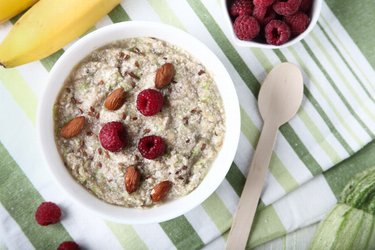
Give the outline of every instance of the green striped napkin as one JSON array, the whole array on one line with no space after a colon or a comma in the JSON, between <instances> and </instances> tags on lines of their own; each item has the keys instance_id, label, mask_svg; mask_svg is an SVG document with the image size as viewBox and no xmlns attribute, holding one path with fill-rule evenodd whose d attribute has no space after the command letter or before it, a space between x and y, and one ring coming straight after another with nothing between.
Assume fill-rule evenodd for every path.
<instances>
[{"instance_id":1,"label":"green striped napkin","mask_svg":"<svg viewBox=\"0 0 375 250\"><path fill-rule=\"evenodd\" d=\"M116 22L132 20L143 20L168 23L189 32L208 45L224 64L234 80L241 106L241 137L236 157L226 178L214 194L198 207L180 217L163 223L139 226L115 224L89 214L64 196L52 181L36 145L35 124L35 112L48 72L66 48L43 60L13 69L0 70L0 115L11 119L0 119L0 234L6 247L11 249L54 248L62 241L72 239L88 249L188 249L205 247L213 249L223 248L228 229L245 180L247 169L262 123L257 111L256 98L261 82L274 65L284 61L297 63L305 73L305 95L302 107L295 118L281 128L275 149L257 217L257 222L250 244L254 246L282 235L320 219L322 214L336 201L335 190L325 171L357 152L374 138L375 129L374 76L375 54L372 48L375 43L375 37L366 37L371 32L375 8L373 0L364 0L359 3L347 0L328 0L323 3L323 10L317 26L306 39L292 47L280 50L263 50L237 47L232 43L228 27L223 18L220 1L204 0L183 0L179 1L155 0L142 1L126 0L98 23L94 29ZM33 213L42 200L50 200L59 204L66 213L61 224L42 228L34 222ZM0 38L4 37L15 21L0 26ZM336 168L348 173L346 169L338 165ZM307 209L312 203L316 209Z\"/></svg>"}]
</instances>

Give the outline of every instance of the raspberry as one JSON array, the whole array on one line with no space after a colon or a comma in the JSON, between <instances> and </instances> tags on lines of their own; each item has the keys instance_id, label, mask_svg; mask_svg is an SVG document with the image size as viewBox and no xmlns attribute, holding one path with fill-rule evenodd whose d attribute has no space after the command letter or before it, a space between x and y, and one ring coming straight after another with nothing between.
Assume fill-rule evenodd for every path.
<instances>
[{"instance_id":1,"label":"raspberry","mask_svg":"<svg viewBox=\"0 0 375 250\"><path fill-rule=\"evenodd\" d=\"M277 45L281 45L288 41L290 37L291 33L289 26L284 22L279 20L272 20L266 25L265 30L265 34L266 40L268 44Z\"/></svg>"},{"instance_id":2,"label":"raspberry","mask_svg":"<svg viewBox=\"0 0 375 250\"><path fill-rule=\"evenodd\" d=\"M289 16L284 17L284 20L289 26L293 35L297 35L302 33L307 29L309 22L309 18L305 13L301 12L297 12L296 14Z\"/></svg>"},{"instance_id":3,"label":"raspberry","mask_svg":"<svg viewBox=\"0 0 375 250\"><path fill-rule=\"evenodd\" d=\"M254 7L253 16L260 22L264 19L267 11L267 7L266 7L259 5L255 5Z\"/></svg>"},{"instance_id":4,"label":"raspberry","mask_svg":"<svg viewBox=\"0 0 375 250\"><path fill-rule=\"evenodd\" d=\"M262 6L267 7L271 5L276 1L274 0L254 0L253 2L255 6Z\"/></svg>"},{"instance_id":5,"label":"raspberry","mask_svg":"<svg viewBox=\"0 0 375 250\"><path fill-rule=\"evenodd\" d=\"M80 250L80 248L78 244L73 241L66 241L64 242L63 242L58 246L57 250Z\"/></svg>"},{"instance_id":6,"label":"raspberry","mask_svg":"<svg viewBox=\"0 0 375 250\"><path fill-rule=\"evenodd\" d=\"M273 4L273 8L276 13L280 15L286 16L291 15L297 12L300 6L301 2L301 0L286 0L288 1L282 0L276 0L278 1Z\"/></svg>"},{"instance_id":7,"label":"raspberry","mask_svg":"<svg viewBox=\"0 0 375 250\"><path fill-rule=\"evenodd\" d=\"M164 100L163 95L159 91L152 89L147 89L140 92L137 97L137 109L145 116L152 116L160 112L163 106Z\"/></svg>"},{"instance_id":8,"label":"raspberry","mask_svg":"<svg viewBox=\"0 0 375 250\"><path fill-rule=\"evenodd\" d=\"M116 152L119 151L127 145L127 136L126 131L122 123L120 122L110 122L105 124L102 128L99 133L99 138L100 142L103 147L104 148L112 152Z\"/></svg>"},{"instance_id":9,"label":"raspberry","mask_svg":"<svg viewBox=\"0 0 375 250\"><path fill-rule=\"evenodd\" d=\"M61 210L55 203L49 202L42 202L37 209L35 213L35 219L39 225L46 226L52 224L58 223L60 221L61 215Z\"/></svg>"},{"instance_id":10,"label":"raspberry","mask_svg":"<svg viewBox=\"0 0 375 250\"><path fill-rule=\"evenodd\" d=\"M234 30L238 38L242 40L251 40L257 36L259 34L260 28L258 21L253 17L246 15L241 16L237 17L234 23Z\"/></svg>"},{"instance_id":11,"label":"raspberry","mask_svg":"<svg viewBox=\"0 0 375 250\"><path fill-rule=\"evenodd\" d=\"M230 13L232 17L235 17L243 15L251 15L251 14L253 10L253 5L251 1L249 0L235 0L231 6L230 9Z\"/></svg>"},{"instance_id":12,"label":"raspberry","mask_svg":"<svg viewBox=\"0 0 375 250\"><path fill-rule=\"evenodd\" d=\"M164 140L161 137L152 135L141 138L138 144L138 149L144 158L149 159L154 159L164 154L166 147Z\"/></svg>"},{"instance_id":13,"label":"raspberry","mask_svg":"<svg viewBox=\"0 0 375 250\"><path fill-rule=\"evenodd\" d=\"M299 8L300 11L308 13L310 9L311 9L313 0L302 0Z\"/></svg>"}]
</instances>

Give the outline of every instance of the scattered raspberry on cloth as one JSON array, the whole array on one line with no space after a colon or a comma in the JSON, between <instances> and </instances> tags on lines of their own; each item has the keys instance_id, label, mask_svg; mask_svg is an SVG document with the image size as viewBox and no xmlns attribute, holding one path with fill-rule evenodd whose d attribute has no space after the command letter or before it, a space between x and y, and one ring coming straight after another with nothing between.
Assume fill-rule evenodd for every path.
<instances>
[{"instance_id":1,"label":"scattered raspberry on cloth","mask_svg":"<svg viewBox=\"0 0 375 250\"><path fill-rule=\"evenodd\" d=\"M80 250L80 248L78 244L73 241L66 241L64 242L63 242L58 246L57 250Z\"/></svg>"},{"instance_id":2,"label":"scattered raspberry on cloth","mask_svg":"<svg viewBox=\"0 0 375 250\"><path fill-rule=\"evenodd\" d=\"M61 215L61 209L55 203L51 202L42 202L37 209L35 213L35 219L39 225L46 226L52 224L58 223L60 221Z\"/></svg>"}]
</instances>

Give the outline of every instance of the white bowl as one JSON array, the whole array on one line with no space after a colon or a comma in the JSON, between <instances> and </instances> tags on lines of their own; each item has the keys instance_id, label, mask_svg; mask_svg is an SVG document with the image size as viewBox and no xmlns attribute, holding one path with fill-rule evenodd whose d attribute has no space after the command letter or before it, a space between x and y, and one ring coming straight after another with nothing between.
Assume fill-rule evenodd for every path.
<instances>
[{"instance_id":1,"label":"white bowl","mask_svg":"<svg viewBox=\"0 0 375 250\"><path fill-rule=\"evenodd\" d=\"M234 32L233 25L229 14L228 5L229 0L221 0L222 4L223 14L225 19L227 23L230 27L230 31L232 38L237 45L243 47L268 48L266 49L278 49L287 47L292 45L298 42L307 36L315 26L319 18L322 6L322 0L313 0L313 4L311 12L311 19L308 28L304 32L285 43L281 45L274 45L252 41L246 41L238 39L238 38Z\"/></svg>"},{"instance_id":2,"label":"white bowl","mask_svg":"<svg viewBox=\"0 0 375 250\"><path fill-rule=\"evenodd\" d=\"M105 218L119 223L138 224L153 223L168 220L183 214L199 205L213 193L225 177L234 158L240 134L240 119L239 104L233 83L226 69L216 56L202 43L190 35L180 30L170 26L148 22L137 22L133 21L110 25L90 33L72 45L60 58L51 70L46 87L39 106L37 121L37 130L42 152L49 169L56 182L71 198L88 209ZM113 41L141 36L155 37L169 42L187 51L204 64L215 80L224 103L226 132L222 148L206 176L198 187L188 195L175 200L164 203L152 208L147 209L122 207L109 204L97 198L75 181L64 165L57 149L54 138L53 107L58 94L63 85L66 78L77 63L91 52L96 49Z\"/></svg>"}]
</instances>

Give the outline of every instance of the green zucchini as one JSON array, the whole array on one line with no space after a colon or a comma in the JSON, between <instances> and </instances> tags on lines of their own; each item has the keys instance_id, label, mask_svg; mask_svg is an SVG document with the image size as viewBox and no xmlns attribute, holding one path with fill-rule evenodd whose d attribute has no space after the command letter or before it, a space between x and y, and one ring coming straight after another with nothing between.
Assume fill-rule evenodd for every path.
<instances>
[{"instance_id":1,"label":"green zucchini","mask_svg":"<svg viewBox=\"0 0 375 250\"><path fill-rule=\"evenodd\" d=\"M375 167L358 175L351 180L344 189L341 195L339 203L330 211L326 217L320 224L315 234L309 247L310 250L352 250L350 249L362 250L375 249Z\"/></svg>"}]
</instances>

